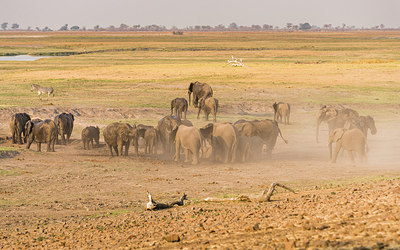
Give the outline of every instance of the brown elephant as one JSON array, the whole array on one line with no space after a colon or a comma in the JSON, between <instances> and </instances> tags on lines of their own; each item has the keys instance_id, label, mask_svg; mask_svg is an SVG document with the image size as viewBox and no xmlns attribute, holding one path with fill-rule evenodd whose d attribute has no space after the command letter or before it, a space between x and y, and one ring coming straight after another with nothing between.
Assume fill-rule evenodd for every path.
<instances>
[{"instance_id":1,"label":"brown elephant","mask_svg":"<svg viewBox=\"0 0 400 250\"><path fill-rule=\"evenodd\" d=\"M155 154L157 150L158 137L158 133L156 129L152 126L145 125L141 124L139 124L138 126L137 124L138 133L139 137L142 137L144 139L145 143L145 154L151 154L151 153Z\"/></svg>"},{"instance_id":2,"label":"brown elephant","mask_svg":"<svg viewBox=\"0 0 400 250\"><path fill-rule=\"evenodd\" d=\"M234 125L237 129L240 136L245 136L249 137L258 136L264 141L267 146L267 155L270 156L275 145L278 135L279 135L287 145L288 141L283 138L282 134L277 122L269 119L259 121L259 120L250 121L240 120L234 123Z\"/></svg>"},{"instance_id":3,"label":"brown elephant","mask_svg":"<svg viewBox=\"0 0 400 250\"><path fill-rule=\"evenodd\" d=\"M200 112L203 111L206 117L206 121L210 120L208 119L210 113L212 114L214 118L213 121L216 122L216 117L218 110L219 105L219 101L216 98L212 97L208 97L206 98L200 98L199 102L198 109L197 119L199 119Z\"/></svg>"},{"instance_id":4,"label":"brown elephant","mask_svg":"<svg viewBox=\"0 0 400 250\"><path fill-rule=\"evenodd\" d=\"M348 122L352 119L358 118L359 116L358 112L352 109L347 108L337 109L331 107L323 106L317 113L316 119L317 123L316 130L316 138L317 144L319 141L319 127L322 122L326 122L328 125L329 133L331 133L334 129L338 128L342 128L345 126L346 122Z\"/></svg>"},{"instance_id":5,"label":"brown elephant","mask_svg":"<svg viewBox=\"0 0 400 250\"><path fill-rule=\"evenodd\" d=\"M158 124L156 129L157 129L160 142L162 145L164 155L168 155L172 158L174 154L174 150L173 143L175 139L176 132L178 128L181 124L188 126L193 126L193 125L190 121L186 120L182 120L175 116L171 115L170 116L166 116L159 120Z\"/></svg>"},{"instance_id":6,"label":"brown elephant","mask_svg":"<svg viewBox=\"0 0 400 250\"><path fill-rule=\"evenodd\" d=\"M195 82L190 83L188 90L188 95L189 105L191 102L191 95L193 92L193 106L197 108L198 106L198 102L200 98L205 98L214 96L213 95L213 91L210 85L206 83L201 83L197 81Z\"/></svg>"},{"instance_id":7,"label":"brown elephant","mask_svg":"<svg viewBox=\"0 0 400 250\"><path fill-rule=\"evenodd\" d=\"M376 128L374 119L370 116L361 116L352 119L343 127L351 129L353 128L357 128L361 130L367 139L368 131L369 129L372 135L374 135L377 133L377 129Z\"/></svg>"},{"instance_id":8,"label":"brown elephant","mask_svg":"<svg viewBox=\"0 0 400 250\"><path fill-rule=\"evenodd\" d=\"M27 133L25 129L25 124L32 119L31 118L27 113L16 113L11 116L10 124L9 124L12 135L12 143L17 143L22 144L27 141ZM22 134L24 138L22 141Z\"/></svg>"},{"instance_id":9,"label":"brown elephant","mask_svg":"<svg viewBox=\"0 0 400 250\"><path fill-rule=\"evenodd\" d=\"M135 147L136 156L138 156L138 137L139 139L138 131L135 125L133 126L127 123L122 123L116 122L108 125L103 131L104 139L109 148L111 156L113 156L113 148L117 156L119 155L122 156L123 154L123 148L125 145L125 151L124 155L128 157L128 153L129 147L132 141Z\"/></svg>"},{"instance_id":10,"label":"brown elephant","mask_svg":"<svg viewBox=\"0 0 400 250\"><path fill-rule=\"evenodd\" d=\"M254 136L249 138L250 148L250 152L249 156L248 161L257 161L261 160L262 156L263 147L265 143L264 142L259 136Z\"/></svg>"},{"instance_id":11,"label":"brown elephant","mask_svg":"<svg viewBox=\"0 0 400 250\"><path fill-rule=\"evenodd\" d=\"M188 103L186 99L184 98L176 98L171 101L171 115L175 115L176 116L180 119L186 119L186 116L188 108ZM182 114L183 112L183 116L182 118Z\"/></svg>"},{"instance_id":12,"label":"brown elephant","mask_svg":"<svg viewBox=\"0 0 400 250\"><path fill-rule=\"evenodd\" d=\"M238 132L236 128L232 124L228 123L210 123L200 129L201 134L205 139L209 139L211 141L212 151L212 161L218 159L217 152L221 153L221 158L224 163L228 163L230 161L235 163L237 156L236 158L238 143Z\"/></svg>"},{"instance_id":13,"label":"brown elephant","mask_svg":"<svg viewBox=\"0 0 400 250\"><path fill-rule=\"evenodd\" d=\"M363 163L366 159L366 150L367 146L366 142L366 138L361 130L357 128L348 130L343 128L338 128L331 133L328 141L328 145L330 154L330 158L332 163L336 163L337 157L341 149L347 150L353 163L354 161L354 157L353 153L356 152ZM333 156L332 155L332 143L336 143L336 144Z\"/></svg>"},{"instance_id":14,"label":"brown elephant","mask_svg":"<svg viewBox=\"0 0 400 250\"><path fill-rule=\"evenodd\" d=\"M81 136L84 149L89 149L89 144L91 144L93 150L93 141L95 141L97 146L99 146L99 142L100 130L98 126L94 127L95 126L90 126L85 128L84 128L81 133Z\"/></svg>"},{"instance_id":15,"label":"brown elephant","mask_svg":"<svg viewBox=\"0 0 400 250\"><path fill-rule=\"evenodd\" d=\"M58 115L54 118L54 122L56 123L58 129L58 133L61 137L62 139L62 144L70 143L69 140L73 130L74 116L73 114L64 112ZM57 142L59 145L58 135L57 137Z\"/></svg>"},{"instance_id":16,"label":"brown elephant","mask_svg":"<svg viewBox=\"0 0 400 250\"><path fill-rule=\"evenodd\" d=\"M57 137L57 127L53 120L47 119L46 120L39 122L35 122L29 121L25 124L25 128L28 136L27 147L27 149L29 149L34 140L37 144L37 150L41 152L41 143L47 143L47 152L51 152L50 151L54 152L55 150L55 145L54 147Z\"/></svg>"},{"instance_id":17,"label":"brown elephant","mask_svg":"<svg viewBox=\"0 0 400 250\"><path fill-rule=\"evenodd\" d=\"M274 112L274 120L279 122L282 123L282 119L283 119L284 124L289 124L290 112L291 111L290 106L288 103L284 103L282 102L276 103L276 102L271 106L273 106Z\"/></svg>"},{"instance_id":18,"label":"brown elephant","mask_svg":"<svg viewBox=\"0 0 400 250\"><path fill-rule=\"evenodd\" d=\"M184 150L185 156L185 162L190 162L192 159L192 164L199 164L199 153L202 146L202 137L198 128L193 127L189 127L184 125L180 125L176 131L175 140L175 153L174 160L179 162L180 158L180 150L181 146Z\"/></svg>"}]
</instances>

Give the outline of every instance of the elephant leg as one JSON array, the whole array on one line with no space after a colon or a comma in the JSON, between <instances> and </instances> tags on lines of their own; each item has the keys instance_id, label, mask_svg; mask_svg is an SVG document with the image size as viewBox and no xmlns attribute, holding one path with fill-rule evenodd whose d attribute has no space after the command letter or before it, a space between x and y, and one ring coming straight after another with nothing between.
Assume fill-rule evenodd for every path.
<instances>
[{"instance_id":1,"label":"elephant leg","mask_svg":"<svg viewBox=\"0 0 400 250\"><path fill-rule=\"evenodd\" d=\"M213 117L214 115L214 120L212 121L216 122L217 121L216 118L216 112L214 112Z\"/></svg>"},{"instance_id":2,"label":"elephant leg","mask_svg":"<svg viewBox=\"0 0 400 250\"><path fill-rule=\"evenodd\" d=\"M197 119L199 119L199 117L201 110L202 109L198 108Z\"/></svg>"},{"instance_id":3,"label":"elephant leg","mask_svg":"<svg viewBox=\"0 0 400 250\"><path fill-rule=\"evenodd\" d=\"M130 145L130 141L128 141L125 145L125 156L128 156L128 152Z\"/></svg>"},{"instance_id":4,"label":"elephant leg","mask_svg":"<svg viewBox=\"0 0 400 250\"><path fill-rule=\"evenodd\" d=\"M174 159L177 163L178 162L180 161L180 144L179 140L176 140L175 150L175 154Z\"/></svg>"},{"instance_id":5,"label":"elephant leg","mask_svg":"<svg viewBox=\"0 0 400 250\"><path fill-rule=\"evenodd\" d=\"M184 149L185 155L185 161L183 162L187 163L190 162L191 154L190 150L188 149Z\"/></svg>"},{"instance_id":6,"label":"elephant leg","mask_svg":"<svg viewBox=\"0 0 400 250\"><path fill-rule=\"evenodd\" d=\"M199 153L200 149L198 148L194 151L196 152L192 152L192 156L193 160L192 159L192 164L195 165L199 163Z\"/></svg>"},{"instance_id":7,"label":"elephant leg","mask_svg":"<svg viewBox=\"0 0 400 250\"><path fill-rule=\"evenodd\" d=\"M186 117L187 111L185 111L183 112L184 116L184 120L186 120Z\"/></svg>"},{"instance_id":8,"label":"elephant leg","mask_svg":"<svg viewBox=\"0 0 400 250\"><path fill-rule=\"evenodd\" d=\"M66 145L64 144L66 144L66 140L64 132L62 135L62 144Z\"/></svg>"},{"instance_id":9,"label":"elephant leg","mask_svg":"<svg viewBox=\"0 0 400 250\"><path fill-rule=\"evenodd\" d=\"M41 152L41 143L39 143L41 142L37 143L37 148L38 152Z\"/></svg>"},{"instance_id":10,"label":"elephant leg","mask_svg":"<svg viewBox=\"0 0 400 250\"><path fill-rule=\"evenodd\" d=\"M209 119L209 112L205 112L206 120L207 122Z\"/></svg>"},{"instance_id":11,"label":"elephant leg","mask_svg":"<svg viewBox=\"0 0 400 250\"><path fill-rule=\"evenodd\" d=\"M83 148L85 151L86 149L86 144L85 139L82 140Z\"/></svg>"},{"instance_id":12,"label":"elephant leg","mask_svg":"<svg viewBox=\"0 0 400 250\"><path fill-rule=\"evenodd\" d=\"M356 162L355 161L354 157L353 152L352 150L348 150L348 153L352 163Z\"/></svg>"},{"instance_id":13,"label":"elephant leg","mask_svg":"<svg viewBox=\"0 0 400 250\"><path fill-rule=\"evenodd\" d=\"M341 143L339 142L337 142L335 146L334 154L332 159L332 163L336 163L337 157L339 153L339 152L341 149Z\"/></svg>"},{"instance_id":14,"label":"elephant leg","mask_svg":"<svg viewBox=\"0 0 400 250\"><path fill-rule=\"evenodd\" d=\"M52 139L52 152L55 152L55 139Z\"/></svg>"},{"instance_id":15,"label":"elephant leg","mask_svg":"<svg viewBox=\"0 0 400 250\"><path fill-rule=\"evenodd\" d=\"M112 158L113 156L113 147L110 145L108 145L110 152Z\"/></svg>"},{"instance_id":16,"label":"elephant leg","mask_svg":"<svg viewBox=\"0 0 400 250\"><path fill-rule=\"evenodd\" d=\"M116 156L119 156L119 153L118 146L113 146L113 148L116 154Z\"/></svg>"},{"instance_id":17,"label":"elephant leg","mask_svg":"<svg viewBox=\"0 0 400 250\"><path fill-rule=\"evenodd\" d=\"M48 140L47 143L47 152L51 152L51 140Z\"/></svg>"}]
</instances>

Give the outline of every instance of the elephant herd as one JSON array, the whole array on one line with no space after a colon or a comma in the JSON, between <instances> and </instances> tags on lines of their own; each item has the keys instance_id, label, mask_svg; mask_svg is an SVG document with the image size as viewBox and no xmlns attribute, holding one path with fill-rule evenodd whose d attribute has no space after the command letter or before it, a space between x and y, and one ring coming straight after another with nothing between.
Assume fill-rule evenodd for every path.
<instances>
[{"instance_id":1,"label":"elephant herd","mask_svg":"<svg viewBox=\"0 0 400 250\"><path fill-rule=\"evenodd\" d=\"M318 112L316 118L317 122L316 131L316 136L317 144L319 141L319 127L322 122L326 122L328 125L329 133L328 146L330 154L330 158L333 163L336 162L338 155L341 150L346 150L349 154L350 158L354 163L354 153L357 154L361 161L366 161L366 153L368 149L367 142L368 129L374 136L377 132L374 119L370 116L360 116L358 112L352 109L346 108L336 109L332 107L323 106ZM335 143L335 148L332 155L332 144Z\"/></svg>"},{"instance_id":2,"label":"elephant herd","mask_svg":"<svg viewBox=\"0 0 400 250\"><path fill-rule=\"evenodd\" d=\"M41 151L41 143L47 143L47 151L54 151L56 140L59 144L58 135L61 136L63 144L69 143L69 141L73 128L74 118L73 114L69 113L62 113L56 116L54 120L48 119L43 120L38 118L31 120L30 114L22 113L17 113L11 116L10 127L12 134L12 142L22 144L27 142L27 148L29 149L32 143L36 141L38 151Z\"/></svg>"},{"instance_id":3,"label":"elephant herd","mask_svg":"<svg viewBox=\"0 0 400 250\"><path fill-rule=\"evenodd\" d=\"M250 121L241 119L233 123L216 123L216 117L218 106L218 100L213 97L213 90L209 84L197 82L190 83L188 90L188 101L184 98L177 98L171 101L171 114L160 119L155 127L141 124L133 125L126 123L117 122L110 124L103 129L104 140L110 152L110 156L128 155L130 145L134 145L136 156L139 156L139 139L143 138L145 146L144 153L156 155L160 148L164 156L179 162L181 158L181 150L183 150L186 162L197 164L205 158L218 162L243 162L259 160L263 151L270 157L279 135L286 144L287 140L283 138L278 122L289 124L290 108L289 104L281 102L273 104L274 114L274 120L267 119ZM367 133L369 129L373 135L377 132L374 120L371 116L360 116L356 110L346 108L338 109L324 106L317 112L316 140L319 141L319 126L323 122L328 123L329 133L328 146L332 162L336 162L338 154L342 149L349 151L350 157L353 161L355 151L363 161L367 146ZM70 113L61 113L52 120L31 119L27 113L16 113L11 118L10 126L13 143L27 143L27 149L35 141L39 152L41 148L41 143L47 143L47 151L54 151L54 145L59 142L58 136L60 136L62 145L69 143L74 124L74 116ZM197 129L186 117L189 103L198 108L198 118L201 111L203 111L207 120L210 113L214 116L214 122ZM93 148L93 140L99 145L100 130L98 126L90 126L83 129L81 133L83 149ZM333 153L332 149L332 143L337 143Z\"/></svg>"}]
</instances>

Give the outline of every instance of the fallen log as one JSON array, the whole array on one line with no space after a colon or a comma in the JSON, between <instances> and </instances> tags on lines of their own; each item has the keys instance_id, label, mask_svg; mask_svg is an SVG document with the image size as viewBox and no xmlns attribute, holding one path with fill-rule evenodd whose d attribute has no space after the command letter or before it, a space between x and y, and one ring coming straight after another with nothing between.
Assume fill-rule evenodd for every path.
<instances>
[{"instance_id":1,"label":"fallen log","mask_svg":"<svg viewBox=\"0 0 400 250\"><path fill-rule=\"evenodd\" d=\"M157 210L166 209L174 207L175 205L182 206L184 205L184 200L187 200L187 195L185 194L183 194L181 198L177 201L176 201L169 203L159 203L153 200L151 195L147 190L147 196L148 194L149 201L146 205L146 210L153 210L151 211Z\"/></svg>"},{"instance_id":2,"label":"fallen log","mask_svg":"<svg viewBox=\"0 0 400 250\"><path fill-rule=\"evenodd\" d=\"M203 201L213 201L217 202L224 201L246 201L269 202L273 194L273 193L276 189L276 187L281 187L287 190L296 194L296 192L292 189L282 184L278 183L272 183L268 190L263 190L262 194L259 196L254 197L250 197L245 195L240 195L234 198L218 198L208 197Z\"/></svg>"}]
</instances>

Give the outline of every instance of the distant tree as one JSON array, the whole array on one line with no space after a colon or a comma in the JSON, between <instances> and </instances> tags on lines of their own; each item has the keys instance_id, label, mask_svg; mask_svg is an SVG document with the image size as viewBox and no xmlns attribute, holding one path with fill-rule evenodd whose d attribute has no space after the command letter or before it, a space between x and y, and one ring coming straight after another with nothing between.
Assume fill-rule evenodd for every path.
<instances>
[{"instance_id":1,"label":"distant tree","mask_svg":"<svg viewBox=\"0 0 400 250\"><path fill-rule=\"evenodd\" d=\"M96 31L98 31L100 28L100 26L98 25L96 25L92 28Z\"/></svg>"},{"instance_id":2,"label":"distant tree","mask_svg":"<svg viewBox=\"0 0 400 250\"><path fill-rule=\"evenodd\" d=\"M128 25L124 24L120 24L119 30L123 30L123 31L128 29L130 27Z\"/></svg>"},{"instance_id":3,"label":"distant tree","mask_svg":"<svg viewBox=\"0 0 400 250\"><path fill-rule=\"evenodd\" d=\"M64 31L68 30L68 24L66 24L59 29L60 31Z\"/></svg>"},{"instance_id":4,"label":"distant tree","mask_svg":"<svg viewBox=\"0 0 400 250\"><path fill-rule=\"evenodd\" d=\"M116 29L115 26L111 25L107 28L106 27L107 30L114 31Z\"/></svg>"},{"instance_id":5,"label":"distant tree","mask_svg":"<svg viewBox=\"0 0 400 250\"><path fill-rule=\"evenodd\" d=\"M86 31L86 27L84 25L82 28L83 31Z\"/></svg>"},{"instance_id":6,"label":"distant tree","mask_svg":"<svg viewBox=\"0 0 400 250\"><path fill-rule=\"evenodd\" d=\"M293 28L293 24L291 23L287 23L286 26L287 29L291 30Z\"/></svg>"},{"instance_id":7,"label":"distant tree","mask_svg":"<svg viewBox=\"0 0 400 250\"><path fill-rule=\"evenodd\" d=\"M263 26L263 30L272 30L273 29L273 25L264 24Z\"/></svg>"},{"instance_id":8,"label":"distant tree","mask_svg":"<svg viewBox=\"0 0 400 250\"><path fill-rule=\"evenodd\" d=\"M1 24L1 28L4 30L6 30L8 25L8 24L9 23L5 22Z\"/></svg>"},{"instance_id":9,"label":"distant tree","mask_svg":"<svg viewBox=\"0 0 400 250\"><path fill-rule=\"evenodd\" d=\"M38 31L40 31L42 30L38 27L36 27L34 28Z\"/></svg>"},{"instance_id":10,"label":"distant tree","mask_svg":"<svg viewBox=\"0 0 400 250\"><path fill-rule=\"evenodd\" d=\"M380 29L384 29L385 27L385 25L384 24L380 24Z\"/></svg>"},{"instance_id":11,"label":"distant tree","mask_svg":"<svg viewBox=\"0 0 400 250\"><path fill-rule=\"evenodd\" d=\"M27 28L27 31L31 31L32 29L31 25L30 27L29 25Z\"/></svg>"},{"instance_id":12,"label":"distant tree","mask_svg":"<svg viewBox=\"0 0 400 250\"><path fill-rule=\"evenodd\" d=\"M251 31L252 30L258 31L262 29L260 25L252 25L251 27Z\"/></svg>"},{"instance_id":13,"label":"distant tree","mask_svg":"<svg viewBox=\"0 0 400 250\"><path fill-rule=\"evenodd\" d=\"M80 29L80 27L76 25L74 26L73 26L69 29L75 31L76 31Z\"/></svg>"},{"instance_id":14,"label":"distant tree","mask_svg":"<svg viewBox=\"0 0 400 250\"><path fill-rule=\"evenodd\" d=\"M230 24L229 27L230 30L237 30L238 28L237 24L233 22L233 23Z\"/></svg>"},{"instance_id":15,"label":"distant tree","mask_svg":"<svg viewBox=\"0 0 400 250\"><path fill-rule=\"evenodd\" d=\"M45 31L53 31L48 27L47 26L42 30Z\"/></svg>"},{"instance_id":16,"label":"distant tree","mask_svg":"<svg viewBox=\"0 0 400 250\"><path fill-rule=\"evenodd\" d=\"M19 28L19 24L15 23L14 22L11 26L11 29L15 30Z\"/></svg>"},{"instance_id":17,"label":"distant tree","mask_svg":"<svg viewBox=\"0 0 400 250\"><path fill-rule=\"evenodd\" d=\"M305 30L310 30L311 29L311 25L307 22L306 23L302 23L299 25L299 29L304 31Z\"/></svg>"},{"instance_id":18,"label":"distant tree","mask_svg":"<svg viewBox=\"0 0 400 250\"><path fill-rule=\"evenodd\" d=\"M215 25L214 29L220 31L221 31L225 30L225 26L222 24L220 24L216 26Z\"/></svg>"}]
</instances>

